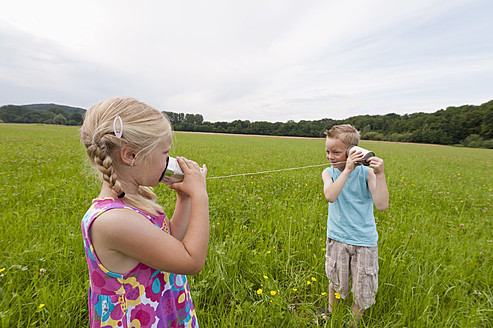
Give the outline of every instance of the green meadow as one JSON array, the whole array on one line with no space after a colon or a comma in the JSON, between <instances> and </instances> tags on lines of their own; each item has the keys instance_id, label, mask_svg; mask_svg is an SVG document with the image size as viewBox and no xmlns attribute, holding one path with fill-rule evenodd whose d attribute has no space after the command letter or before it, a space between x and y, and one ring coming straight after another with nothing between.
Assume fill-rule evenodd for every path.
<instances>
[{"instance_id":1,"label":"green meadow","mask_svg":"<svg viewBox=\"0 0 493 328\"><path fill-rule=\"evenodd\" d=\"M189 277L191 290L201 327L306 327L312 325L317 311L327 305L328 282L324 267L327 203L324 197L321 176L324 166L220 178L210 178L315 165L326 163L323 139L306 139L175 133L171 156L185 156L207 166L209 171L208 189L210 202L210 243L205 267L198 275ZM491 252L493 248L493 150L362 141L360 145L373 151L385 160L385 169L390 195L390 208L383 212L375 211L379 240L379 288L375 305L365 312L360 327L493 327L493 269ZM99 183L89 165L76 127L0 124L0 147L2 155L0 173L0 327L88 327L87 300L88 276L80 228L81 218L99 192ZM351 298L339 304L331 320L319 325L327 327L340 327L351 318ZM164 184L155 189L169 216L173 214L175 195Z\"/></svg>"}]
</instances>

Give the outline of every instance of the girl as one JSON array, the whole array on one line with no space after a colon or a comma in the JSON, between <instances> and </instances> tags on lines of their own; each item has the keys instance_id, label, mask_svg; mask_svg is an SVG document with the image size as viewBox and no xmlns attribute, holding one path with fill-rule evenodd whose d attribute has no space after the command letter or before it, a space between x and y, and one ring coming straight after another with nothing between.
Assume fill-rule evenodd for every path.
<instances>
[{"instance_id":1,"label":"girl","mask_svg":"<svg viewBox=\"0 0 493 328\"><path fill-rule=\"evenodd\" d=\"M172 220L168 220L161 206L156 203L157 197L150 188L158 185L165 170L172 139L171 125L164 115L150 106L131 98L112 98L94 105L87 111L81 131L81 138L91 162L100 171L103 181L101 192L82 219L82 230L87 261L90 275L89 302L90 327L198 327L196 316L185 274L198 274L204 265L208 246L209 230L208 196L206 189L207 167L181 157L177 158L185 179L169 186L178 193L176 207Z\"/></svg>"}]
</instances>

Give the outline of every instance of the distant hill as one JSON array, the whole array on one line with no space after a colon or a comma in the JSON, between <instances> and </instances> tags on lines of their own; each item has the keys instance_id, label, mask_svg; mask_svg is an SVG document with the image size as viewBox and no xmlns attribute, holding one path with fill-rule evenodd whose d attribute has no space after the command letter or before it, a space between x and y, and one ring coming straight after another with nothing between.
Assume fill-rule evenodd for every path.
<instances>
[{"instance_id":1,"label":"distant hill","mask_svg":"<svg viewBox=\"0 0 493 328\"><path fill-rule=\"evenodd\" d=\"M49 104L32 104L19 106L15 105L6 105L0 107L0 122L5 123L36 123L47 124L70 125L81 125L86 111L85 109L51 103Z\"/></svg>"},{"instance_id":2,"label":"distant hill","mask_svg":"<svg viewBox=\"0 0 493 328\"><path fill-rule=\"evenodd\" d=\"M48 110L54 107L63 109L67 114L79 113L83 115L85 114L86 110L86 109L81 108L62 105L51 103L47 104L38 104L22 105L22 107L24 107L28 108L32 110Z\"/></svg>"}]
</instances>

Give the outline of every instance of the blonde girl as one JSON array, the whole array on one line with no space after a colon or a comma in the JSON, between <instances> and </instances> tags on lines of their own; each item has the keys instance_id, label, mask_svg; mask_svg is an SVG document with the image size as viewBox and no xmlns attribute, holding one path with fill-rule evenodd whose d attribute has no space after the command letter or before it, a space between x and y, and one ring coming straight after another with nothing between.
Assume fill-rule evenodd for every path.
<instances>
[{"instance_id":1,"label":"blonde girl","mask_svg":"<svg viewBox=\"0 0 493 328\"><path fill-rule=\"evenodd\" d=\"M184 181L169 185L177 194L177 203L171 221L167 218L162 207L156 203L157 197L151 189L160 183L167 163L172 140L172 130L169 120L156 109L132 98L112 98L94 105L87 111L81 131L81 138L91 162L99 172L102 178L101 192L82 219L82 231L90 278L89 297L89 313L90 327L198 327L197 320L188 285L186 275L200 272L205 262L209 236L208 196L206 189L207 168L182 157L176 158L184 174Z\"/></svg>"}]
</instances>

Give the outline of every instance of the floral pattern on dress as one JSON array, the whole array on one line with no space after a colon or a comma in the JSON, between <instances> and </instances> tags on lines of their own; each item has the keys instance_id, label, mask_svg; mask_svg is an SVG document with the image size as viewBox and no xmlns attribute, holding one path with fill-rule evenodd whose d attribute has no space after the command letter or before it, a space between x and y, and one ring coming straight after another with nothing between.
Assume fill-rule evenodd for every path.
<instances>
[{"instance_id":1,"label":"floral pattern on dress","mask_svg":"<svg viewBox=\"0 0 493 328\"><path fill-rule=\"evenodd\" d=\"M199 327L189 289L186 276L182 275L159 271L141 263L125 274L116 274L106 269L99 261L94 251L93 246L88 236L89 227L98 216L108 210L122 208L138 212L165 232L169 233L164 214L157 216L152 216L125 204L120 200L111 198L94 199L90 208L83 217L81 225L89 273L90 283L88 304L89 310L90 327L107 328L121 327L150 328L185 327Z\"/></svg>"}]
</instances>

